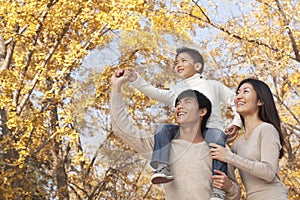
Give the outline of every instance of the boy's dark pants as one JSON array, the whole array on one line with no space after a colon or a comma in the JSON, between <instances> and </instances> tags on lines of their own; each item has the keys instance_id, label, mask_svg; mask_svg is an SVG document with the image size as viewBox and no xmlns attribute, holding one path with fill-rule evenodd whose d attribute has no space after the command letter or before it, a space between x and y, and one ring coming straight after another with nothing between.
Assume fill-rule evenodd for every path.
<instances>
[{"instance_id":1,"label":"boy's dark pants","mask_svg":"<svg viewBox=\"0 0 300 200\"><path fill-rule=\"evenodd\" d=\"M156 132L154 138L154 148L151 161L150 164L154 169L158 169L158 164L168 165L169 161L170 147L172 139L175 139L179 137L179 126L177 125L176 125L167 124L159 126L156 130ZM211 143L215 143L225 147L226 143L226 134L222 131L220 129L214 128L208 128L203 134L203 136L207 144ZM220 170L226 174L227 174L227 163L225 163L221 161L213 159L212 162L212 174L215 174L214 169Z\"/></svg>"}]
</instances>

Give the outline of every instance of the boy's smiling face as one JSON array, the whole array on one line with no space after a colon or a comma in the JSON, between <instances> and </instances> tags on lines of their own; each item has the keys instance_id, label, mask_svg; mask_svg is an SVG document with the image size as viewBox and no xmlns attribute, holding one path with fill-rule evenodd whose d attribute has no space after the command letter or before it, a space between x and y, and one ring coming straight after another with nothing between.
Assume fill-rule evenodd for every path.
<instances>
[{"instance_id":1,"label":"boy's smiling face","mask_svg":"<svg viewBox=\"0 0 300 200\"><path fill-rule=\"evenodd\" d=\"M177 75L181 78L185 79L191 77L197 73L199 72L196 70L194 61L191 56L187 53L180 53L176 58L175 62L175 66L174 69Z\"/></svg>"}]
</instances>

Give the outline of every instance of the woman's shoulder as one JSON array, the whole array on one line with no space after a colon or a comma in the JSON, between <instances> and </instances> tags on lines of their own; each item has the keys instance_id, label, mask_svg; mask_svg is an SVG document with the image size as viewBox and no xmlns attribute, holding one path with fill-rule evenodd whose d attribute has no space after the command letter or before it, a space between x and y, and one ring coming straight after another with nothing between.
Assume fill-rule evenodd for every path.
<instances>
[{"instance_id":1,"label":"woman's shoulder","mask_svg":"<svg viewBox=\"0 0 300 200\"><path fill-rule=\"evenodd\" d=\"M275 127L273 127L275 126L271 124L266 122L264 122L260 124L257 128L259 130L270 130L277 131Z\"/></svg>"},{"instance_id":2,"label":"woman's shoulder","mask_svg":"<svg viewBox=\"0 0 300 200\"><path fill-rule=\"evenodd\" d=\"M274 125L271 124L266 122L264 122L258 126L255 131L260 137L261 139L264 138L269 138L267 139L275 138L279 138L279 134L277 130L274 126Z\"/></svg>"}]
</instances>

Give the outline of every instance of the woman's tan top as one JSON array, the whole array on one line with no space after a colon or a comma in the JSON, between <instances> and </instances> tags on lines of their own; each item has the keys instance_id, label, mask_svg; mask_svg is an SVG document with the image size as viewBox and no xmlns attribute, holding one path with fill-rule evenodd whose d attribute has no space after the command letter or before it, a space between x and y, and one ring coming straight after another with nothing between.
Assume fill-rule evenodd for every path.
<instances>
[{"instance_id":1,"label":"woman's tan top","mask_svg":"<svg viewBox=\"0 0 300 200\"><path fill-rule=\"evenodd\" d=\"M245 185L247 196L247 200L288 200L288 191L284 184L280 181L278 176L279 158L279 152L281 148L279 134L273 125L266 123L262 123L253 130L249 139L245 139L244 135L234 142L231 153L229 150L226 156L226 162L238 168L244 185Z\"/></svg>"}]
</instances>

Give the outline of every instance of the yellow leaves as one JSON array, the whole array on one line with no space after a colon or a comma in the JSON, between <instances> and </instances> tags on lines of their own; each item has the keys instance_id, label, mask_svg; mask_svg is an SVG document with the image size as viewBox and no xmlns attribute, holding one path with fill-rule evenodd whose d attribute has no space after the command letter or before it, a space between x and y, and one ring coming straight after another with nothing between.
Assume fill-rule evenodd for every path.
<instances>
[{"instance_id":1,"label":"yellow leaves","mask_svg":"<svg viewBox=\"0 0 300 200\"><path fill-rule=\"evenodd\" d=\"M139 31L137 30L133 32L129 32L125 31L121 32L122 40L121 46L122 45L125 47L127 47L126 51L128 51L128 45L130 48L130 50L138 49L141 50L150 49L154 49L159 48L159 35L155 34L151 33L153 32L143 31ZM121 49L124 50L126 49Z\"/></svg>"},{"instance_id":2,"label":"yellow leaves","mask_svg":"<svg viewBox=\"0 0 300 200\"><path fill-rule=\"evenodd\" d=\"M0 141L4 151L11 150L17 151L17 157L8 160L13 167L18 166L11 175L8 171L1 171L0 182L0 198L4 190L6 197L15 198L16 189L7 191L8 185L12 184L15 178L27 180L22 189L23 195L32 191L47 195L51 193L51 198L57 198L56 193L62 189L50 190L58 187L54 167L59 165L64 166L67 171L68 180L73 179L72 183L83 190L75 191L81 194L80 198L85 199L85 194L90 194L100 181L109 182L106 186L113 187L116 181L122 182L122 187L129 186L144 186L139 188L146 188L148 179L144 177L138 184L128 181L126 173L115 174L111 176L103 177L92 171L105 173L105 169L112 166L102 160L98 161L98 168L95 164L87 176L83 163L88 160L82 150L80 134L110 135L109 112L109 106L110 78L115 69L129 66L135 68L145 77L163 89L166 81L174 80L172 73L172 61L176 42L173 37L190 42L193 38L185 30L196 31L195 27L204 27L203 21L203 13L193 2L185 0L179 2L169 1L168 7L162 2L157 1L131 0L107 0L99 1L89 0L57 1L52 5L47 0L29 0L27 1L0 1L0 11L1 15L0 26L5 41L12 39L15 43L14 49L9 70L0 71L0 107L6 111L8 130ZM275 35L276 27L271 31L264 27L269 21L265 21L267 16L271 16L268 9L263 7L265 14L260 10L257 15L244 17L245 27L238 28L239 21L234 21L223 26L232 28L244 37L255 39L261 36L272 36L266 37L266 41L273 41L274 46L282 48L282 52L275 55L273 51L263 53L267 48L260 46L259 50L255 49L258 45L250 45L243 41L241 49L235 44L226 44L217 50L216 57L229 57L226 50L235 53L238 67L257 65L261 67L253 67L258 72L265 72L267 67L270 73L282 68L277 66L273 68L269 64L265 65L264 60L276 61L280 59L284 66L289 66L289 57L292 53L287 38ZM83 57L91 50L97 48L101 49L107 46L114 38L118 38L118 48L121 52L120 65L106 66L101 73L89 73L88 76L75 75L78 69L82 69ZM157 102L130 88L130 92L123 91L132 118L141 118L144 126L150 127L148 122L158 120L152 114L156 111L151 108L161 106ZM231 79L222 76L228 85L234 86L239 78L243 78L246 74L235 73ZM30 96L19 116L15 113L16 108L26 95ZM298 87L299 73L290 73L289 81ZM44 183L52 183L51 188L46 193L42 188ZM256 17L258 30L253 30L253 23L246 23ZM219 42L212 39L213 45L206 43L208 49L213 49ZM37 83L33 88L31 84L37 73ZM299 114L296 104L290 107ZM155 194L162 196L161 191L151 190ZM283 22L277 20L271 20L280 26ZM143 189L136 189L137 193L142 196ZM35 177L29 172L42 172ZM135 111L148 109L141 115ZM19 32L14 31L17 23L20 27ZM7 50L11 48L11 44L7 44ZM226 41L235 42L235 38ZM196 16L191 19L190 14ZM66 34L62 35L65 28ZM33 89L34 93L28 94ZM290 171L299 176L295 171ZM289 91L288 87L283 91ZM46 13L45 18L41 16ZM93 70L89 68L83 70Z\"/></svg>"},{"instance_id":3,"label":"yellow leaves","mask_svg":"<svg viewBox=\"0 0 300 200\"><path fill-rule=\"evenodd\" d=\"M204 26L201 19L203 15L202 14L197 7L198 6L191 6L191 2L187 1L182 1L180 5L179 4L175 2L171 2L172 5L168 7L160 7L157 11L156 9L155 14L150 13L148 16L149 16L149 22L153 25L153 29L154 27L162 31L162 30L175 35L179 35L180 37L184 37L188 39L191 35L186 34L186 30L193 31L195 28L194 23L197 22L197 24L201 26L200 27ZM190 16L193 15L193 17Z\"/></svg>"},{"instance_id":4,"label":"yellow leaves","mask_svg":"<svg viewBox=\"0 0 300 200\"><path fill-rule=\"evenodd\" d=\"M300 77L300 72L299 71L296 73L294 73L288 78L291 84L298 88L300 88L300 81L299 83Z\"/></svg>"},{"instance_id":5,"label":"yellow leaves","mask_svg":"<svg viewBox=\"0 0 300 200\"><path fill-rule=\"evenodd\" d=\"M85 161L85 158L83 153L82 152L78 152L73 158L74 165L75 164L79 164Z\"/></svg>"},{"instance_id":6,"label":"yellow leaves","mask_svg":"<svg viewBox=\"0 0 300 200\"><path fill-rule=\"evenodd\" d=\"M52 99L54 97L54 93L51 91L46 91L44 95L45 98L48 99Z\"/></svg>"},{"instance_id":7,"label":"yellow leaves","mask_svg":"<svg viewBox=\"0 0 300 200\"><path fill-rule=\"evenodd\" d=\"M205 15L207 15L206 10L206 8L205 8L200 5L195 5L195 3L188 0L189 1L182 1L180 4L180 11L186 13L187 15L183 18L186 18L186 23L190 24L190 28L192 28L193 24L195 23L200 27L202 28L206 26L204 22L204 21L208 21L207 20ZM189 17L189 15L191 15L194 17Z\"/></svg>"},{"instance_id":8,"label":"yellow leaves","mask_svg":"<svg viewBox=\"0 0 300 200\"><path fill-rule=\"evenodd\" d=\"M14 32L15 27L17 24L21 27L25 26L29 24L33 24L32 25L28 27L26 34L30 37L34 34L35 25L38 19L34 16L41 13L38 11L45 2L46 1L42 1L38 2L34 1L19 2L15 1L11 2L7 1L2 1L2 12L0 12L6 14L3 16L6 22L6 32Z\"/></svg>"},{"instance_id":9,"label":"yellow leaves","mask_svg":"<svg viewBox=\"0 0 300 200\"><path fill-rule=\"evenodd\" d=\"M6 124L9 129L13 129L17 127L18 126L17 121L15 118L9 118L11 119L7 120Z\"/></svg>"},{"instance_id":10,"label":"yellow leaves","mask_svg":"<svg viewBox=\"0 0 300 200\"><path fill-rule=\"evenodd\" d=\"M289 199L294 200L298 200L300 196L299 195L299 189L300 181L299 183L300 173L299 168L297 168L294 170L288 169L290 168L286 168L283 170L281 170L279 174L280 174L281 179L287 187L289 190Z\"/></svg>"}]
</instances>

